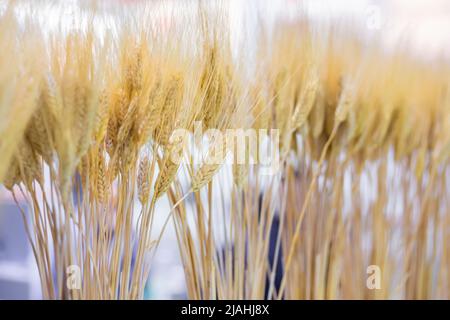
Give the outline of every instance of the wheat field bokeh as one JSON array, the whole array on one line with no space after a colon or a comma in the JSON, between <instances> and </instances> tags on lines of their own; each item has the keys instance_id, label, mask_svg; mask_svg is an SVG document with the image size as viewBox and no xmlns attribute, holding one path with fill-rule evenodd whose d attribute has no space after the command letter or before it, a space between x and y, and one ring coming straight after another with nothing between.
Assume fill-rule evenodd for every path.
<instances>
[{"instance_id":1,"label":"wheat field bokeh","mask_svg":"<svg viewBox=\"0 0 450 320\"><path fill-rule=\"evenodd\" d=\"M0 12L0 181L19 207L38 269L44 299L141 299L161 240L169 224L175 232L177 253L182 265L187 299L450 299L450 60L442 53L427 58L413 51L414 43L386 41L381 32L368 31L349 19L331 19L321 23L308 13L307 2L295 1L295 14L278 9L282 14L268 17L260 7L247 4L249 12L237 18L230 3L223 1L161 1L125 4L100 1L77 1L70 5L49 1L6 1ZM189 154L181 149L182 164L172 161L171 155L181 147L171 136L178 128L193 133L197 124L223 134L229 130L276 130L278 170L267 176L255 150L246 147L244 163L211 163L207 160L218 150L224 150L223 161L235 151L209 138L203 160L194 164ZM79 266L81 287L74 289L67 286L67 267ZM375 266L382 276L371 288L368 271ZM155 219L165 221L162 227L155 226ZM160 205L164 200L170 204L164 211Z\"/></svg>"}]
</instances>

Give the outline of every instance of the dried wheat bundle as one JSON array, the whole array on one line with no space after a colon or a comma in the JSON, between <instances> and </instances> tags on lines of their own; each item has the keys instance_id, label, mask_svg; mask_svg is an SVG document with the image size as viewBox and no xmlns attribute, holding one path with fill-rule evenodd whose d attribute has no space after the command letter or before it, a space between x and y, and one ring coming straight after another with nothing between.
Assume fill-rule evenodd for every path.
<instances>
[{"instance_id":1,"label":"dried wheat bundle","mask_svg":"<svg viewBox=\"0 0 450 320\"><path fill-rule=\"evenodd\" d=\"M235 176L229 189L226 182L231 180L219 175L216 180L209 174L201 174L203 170L219 170L206 165L192 176L194 187L194 205L178 206L174 218L186 275L188 296L197 299L399 299L449 298L450 289L448 268L449 210L448 195L449 65L443 61L432 64L420 60L401 50L388 53L374 43L369 47L355 34L327 29L323 37L316 36L308 23L302 22L291 24L280 24L267 41L261 41L259 67L250 83L248 108L254 119L248 123L233 119L243 128L277 128L280 133L280 155L283 166L267 185L260 183L260 166L233 165L224 176ZM381 269L380 288L374 289L367 283L368 273L374 267ZM186 190L176 186L172 192L173 204ZM200 177L209 177L203 181L203 191L195 186ZM188 213L195 211L194 222L189 222ZM249 183L241 184L243 174Z\"/></svg>"},{"instance_id":2,"label":"dried wheat bundle","mask_svg":"<svg viewBox=\"0 0 450 320\"><path fill-rule=\"evenodd\" d=\"M297 299L450 298L450 227L449 196L450 112L449 63L445 61L425 62L398 48L388 53L375 41L369 44L349 30L333 25L315 29L305 16L288 23L277 21L272 29L258 24L259 34L246 40L255 47L232 47L228 11L222 2L196 2L196 7L169 7L157 2L128 11L118 5L112 17L93 7L76 7L71 29L57 28L45 34L31 31L43 29L42 22L29 12L26 21L19 22L14 1L0 15L0 44L4 50L0 59L0 181L15 197L20 193L27 201L28 210L19 203L36 259L45 298L88 299L141 299L153 255L162 236L153 226L159 198L167 196L172 206L169 217L175 226L189 299ZM255 148L244 146L245 161L223 165L227 158L236 154L234 148L219 139L210 139L204 161L192 164L190 155L182 149L181 156L187 163L176 163L171 156L180 146L171 136L178 128L193 133L197 124L224 135L230 130L276 130L279 138L273 145L279 170L266 177L258 154L266 146L258 140ZM376 266L382 271L380 289L371 290L366 282L367 267ZM81 286L75 289L67 285L67 269L75 266L81 271ZM218 162L208 161L222 151Z\"/></svg>"}]
</instances>

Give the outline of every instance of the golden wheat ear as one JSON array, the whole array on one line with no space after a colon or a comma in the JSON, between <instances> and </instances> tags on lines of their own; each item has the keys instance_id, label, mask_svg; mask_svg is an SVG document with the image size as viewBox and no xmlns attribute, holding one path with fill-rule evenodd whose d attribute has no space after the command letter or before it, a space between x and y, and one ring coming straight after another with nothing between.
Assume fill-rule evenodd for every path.
<instances>
[{"instance_id":1,"label":"golden wheat ear","mask_svg":"<svg viewBox=\"0 0 450 320\"><path fill-rule=\"evenodd\" d=\"M336 23L317 27L306 17L275 20L270 28L262 18L255 31L243 22L244 46L234 42L231 12L223 1L198 2L171 6L149 1L141 5L114 4L108 12L75 4L70 23L58 20L56 29L45 26L47 5L62 18L64 6L29 2L30 10L19 11L23 4L12 0L0 14L0 180L18 203L19 194L28 207L19 204L40 276L43 296L49 299L142 299L152 260L168 223L173 221L189 299L446 299L450 297L450 117L449 62L442 60L424 61L399 47L387 51L378 40L370 44L351 29ZM230 130L259 130L277 133L273 146L280 169L272 175L264 175L265 166L256 152L266 146L258 143L256 151L245 145L245 154L257 161L226 165L227 156L234 150L219 139L210 141L204 163L176 163L171 157L177 146L171 138L176 128L194 132L198 120L205 131L212 128L224 135ZM160 200L166 196L171 204L163 229L157 229L155 220L161 212ZM67 268L79 271L81 281L73 288L67 286ZM366 276L374 270L383 274L381 278ZM204 131L200 143L208 136Z\"/></svg>"}]
</instances>

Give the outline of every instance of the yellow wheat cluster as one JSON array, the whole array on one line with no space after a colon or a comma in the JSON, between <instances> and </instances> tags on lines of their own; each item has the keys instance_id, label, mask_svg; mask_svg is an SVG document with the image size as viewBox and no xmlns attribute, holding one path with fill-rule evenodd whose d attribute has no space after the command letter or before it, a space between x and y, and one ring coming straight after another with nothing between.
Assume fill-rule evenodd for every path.
<instances>
[{"instance_id":1,"label":"yellow wheat cluster","mask_svg":"<svg viewBox=\"0 0 450 320\"><path fill-rule=\"evenodd\" d=\"M270 284L270 298L371 298L353 287L341 294L341 274L324 275L327 264L345 269L347 261L338 255L352 255L344 249L355 231L347 224L360 222L357 216L347 221L341 214L344 170L355 171L354 179L362 179L360 174L372 162L385 160L392 152L394 162L402 166L404 175L413 174L419 190L425 182L435 181L436 190L425 186L420 201L422 216L417 227L423 239L428 219L441 203L436 195L448 196L444 175L449 164L450 148L450 65L444 61L428 63L401 50L387 52L375 43L368 44L350 33L329 28L318 36L306 21L278 23L271 33L258 35L252 57L233 51L226 24L218 16L200 6L194 17L177 24L176 12L170 16L176 20L164 30L150 23L131 23L125 14L110 34L100 36L94 27L53 32L49 36L28 31L40 26L31 19L23 26L17 21L13 3L0 16L0 155L0 181L12 192L25 192L33 210L32 224L29 228L46 298L141 298L146 277L149 245L155 238L150 234L157 199L167 194L173 205L184 195L178 188L180 166L169 158L173 148L170 137L175 128L193 130L195 121L201 121L205 129L266 128L280 129L281 136L279 145L286 188L263 189L255 175L256 169L244 164L233 168L236 196L232 211L233 239L240 242L245 257L245 241L253 238L255 278L262 284L270 273L265 262L268 248L266 236L270 231L274 210L271 192L280 192L288 204L279 211L286 214L279 243L283 247L286 276L279 287ZM221 165L205 163L187 168L197 203L199 237L205 240L200 267L188 269L188 287L193 298L235 298L265 298L265 288L231 276L234 251L224 258L224 266L211 269L220 249L214 245L206 227L213 212L211 198L204 205L200 191L212 189L212 182ZM78 294L64 290L64 266L76 263L82 266L85 283L92 283ZM382 213L388 188L379 183L380 202L374 208L374 239L385 242L383 226L388 223ZM185 208L179 207L176 215L183 250L192 254L185 261L195 261L195 246L183 217ZM408 297L429 297L424 279L406 283L417 294ZM431 265L417 260L411 273L432 276ZM322 233L332 245L325 253L311 244ZM218 285L220 269L224 280L234 282L215 291L211 283ZM137 228L133 223L134 199L139 199ZM333 228L333 221L321 216L331 207L338 231ZM327 288L320 282L307 282L305 276L329 280ZM372 256L387 265L381 253L374 247ZM51 259L57 264L58 279L52 278ZM304 221L321 230L308 234ZM449 218L447 211L430 226ZM244 269L248 262L242 256L237 263ZM425 258L425 247L412 249ZM252 191L266 199L259 204ZM56 251L50 254L48 234ZM448 240L448 230L442 229L440 235ZM404 228L415 226L413 216ZM242 194L253 199L242 204ZM291 155L298 161L294 165L288 160ZM131 259L134 246L137 253L136 259ZM449 287L438 292L449 295ZM42 191L43 205L37 199ZM352 208L359 208L356 199ZM208 274L217 278L208 281ZM325 187L326 181L334 187ZM291 283L300 283L297 289Z\"/></svg>"},{"instance_id":2,"label":"yellow wheat cluster","mask_svg":"<svg viewBox=\"0 0 450 320\"><path fill-rule=\"evenodd\" d=\"M48 163L57 159L61 183L65 184L90 148L101 146L108 152L112 180L120 170L127 170L136 160L141 147L149 141L168 150L170 134L178 127L192 129L193 121L202 121L205 128L227 129L236 127L239 116L250 114L254 117L239 124L246 127L283 129L282 147L286 151L293 147L291 137L298 133L311 141L313 155L317 155L334 130L337 137L332 143L331 149L345 150L348 154L360 154L363 159L377 157L379 151L392 146L397 158L417 153L419 158L417 173L421 172L427 151L432 151L432 161L447 161L449 154L449 120L448 65L443 62L430 64L411 57L404 52L385 53L377 46L366 48L360 40L350 35L329 30L326 36L318 39L304 22L277 26L269 46L267 41L256 42L258 63L251 79L245 84L238 80L249 79L231 55L229 42L215 30L211 33L200 28L187 40L194 41L203 36L202 44L195 48L196 53L187 53L183 44L171 43L144 30L138 35L125 28L117 40L101 43L92 29L81 32L75 32L47 41L47 47L37 46L33 55L43 59L32 59L30 46L40 43L39 34L21 35L23 39L13 40L11 35L19 29L11 14L4 13L2 20L3 28L11 31L2 33L2 47L6 49L2 61L3 96L2 105L2 179L9 188L24 180L38 178L36 167L41 159ZM14 68L8 62L13 57L23 60L20 68ZM186 36L172 31L171 36Z\"/></svg>"}]
</instances>

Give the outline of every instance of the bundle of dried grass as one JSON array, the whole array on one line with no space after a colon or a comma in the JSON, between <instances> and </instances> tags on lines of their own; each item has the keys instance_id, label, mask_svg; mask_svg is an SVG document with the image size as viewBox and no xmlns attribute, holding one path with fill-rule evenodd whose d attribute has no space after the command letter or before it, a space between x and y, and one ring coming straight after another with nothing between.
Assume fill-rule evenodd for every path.
<instances>
[{"instance_id":1,"label":"bundle of dried grass","mask_svg":"<svg viewBox=\"0 0 450 320\"><path fill-rule=\"evenodd\" d=\"M135 16L123 14L112 23L113 35L101 34L94 26L98 23L109 24L106 17L90 8L69 32L55 31L47 36L26 32L16 21L13 3L0 17L0 41L4 54L0 62L0 153L0 180L15 195L21 192L31 210L21 208L36 259L45 298L94 299L141 299L152 256L162 236L152 228L158 199L167 195L172 205L169 215L175 225L189 299L293 299L450 298L450 240L449 185L450 128L448 63L427 64L399 50L388 54L375 44L369 46L350 33L324 28L319 35L304 18L291 24L279 23L256 37L254 54L233 52L225 8L214 3L207 7L202 1L191 18L165 7L147 6ZM258 141L256 149L245 148L246 161L221 166L234 149L212 138L203 163L176 164L170 156L179 147L170 134L181 127L192 133L196 121L201 121L204 128L223 133L231 129L277 129L280 137L275 146L281 170L269 177L262 177L264 166L251 162L265 146ZM367 285L367 267L375 265L382 271L381 289L373 291ZM66 286L67 268L74 265L81 269L81 286L75 290ZM167 18L167 25L144 23L162 15ZM39 22L30 18L26 29L40 29ZM208 161L218 149L223 152L219 162ZM190 183L188 189L182 187L185 172ZM11 66L12 56L20 67ZM33 58L42 52L42 61ZM183 150L182 157L191 160Z\"/></svg>"}]
</instances>

